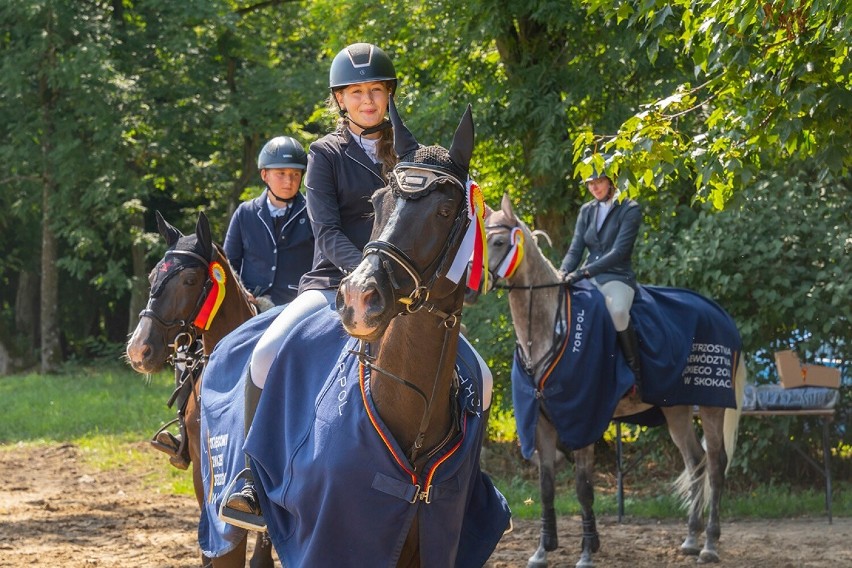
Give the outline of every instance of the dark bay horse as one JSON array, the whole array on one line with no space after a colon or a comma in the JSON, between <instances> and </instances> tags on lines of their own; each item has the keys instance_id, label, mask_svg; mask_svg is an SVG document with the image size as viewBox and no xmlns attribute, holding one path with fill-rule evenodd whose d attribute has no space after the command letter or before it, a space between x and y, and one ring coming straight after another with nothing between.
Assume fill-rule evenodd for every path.
<instances>
[{"instance_id":1,"label":"dark bay horse","mask_svg":"<svg viewBox=\"0 0 852 568\"><path fill-rule=\"evenodd\" d=\"M472 223L481 228L482 213L472 222L467 176L473 145L473 124L469 109L463 116L449 150L436 146L420 146L400 120L391 102L395 149L400 159L387 186L372 195L375 217L372 239L364 248L362 262L344 278L338 291L336 311L327 308L308 317L288 334L272 367L244 448L251 459L267 529L282 560L287 566L385 566L438 568L483 566L511 521L505 501L478 466L485 426L482 375L471 348L460 338L464 267L469 256L462 245Z\"/></svg>"},{"instance_id":2,"label":"dark bay horse","mask_svg":"<svg viewBox=\"0 0 852 568\"><path fill-rule=\"evenodd\" d=\"M508 196L504 195L500 209L489 213L486 219L486 234L490 271L507 282L509 302L520 357L531 364L533 382L539 385L555 355L554 323L565 300L558 272L540 250L530 230L515 214ZM733 358L735 408L700 406L698 410L704 434L703 447L693 428L693 405L661 406L661 410L672 439L682 455L685 468L675 485L688 511L688 534L681 547L682 553L699 556L699 562L718 562L717 544L720 534L720 504L726 470L733 456L746 376L745 365L741 358ZM539 547L528 562L528 567L547 567L547 553L558 547L554 503L554 469L560 424L554 424L545 410L548 401L543 389L535 393L545 399L538 407L538 416L534 433L539 466L542 507L542 526ZM583 535L581 556L576 567L594 567L593 554L600 546L593 509L594 443L583 447L571 447L575 468L575 488L582 511ZM620 398L612 415L613 419L634 415L651 407L631 397ZM704 524L704 510L709 507L704 547L699 545L699 536ZM646 376L646 383L654 378Z\"/></svg>"},{"instance_id":3,"label":"dark bay horse","mask_svg":"<svg viewBox=\"0 0 852 568\"><path fill-rule=\"evenodd\" d=\"M168 246L166 253L150 274L151 290L147 306L140 315L140 320L126 346L127 359L134 370L147 374L157 372L176 355L178 348L190 345L200 336L203 346L203 358L207 357L223 337L257 313L220 247L212 242L208 219L202 212L199 216L194 235L185 236L156 213L158 228ZM192 395L188 398L185 413L186 432L193 473L193 486L200 507L204 501L204 490L201 477L200 456L199 399L202 377L194 385ZM263 534L258 534L252 563L253 567L272 566L271 544ZM214 566L245 566L246 539L228 554L213 561ZM210 566L212 560L202 555L202 566Z\"/></svg>"}]
</instances>

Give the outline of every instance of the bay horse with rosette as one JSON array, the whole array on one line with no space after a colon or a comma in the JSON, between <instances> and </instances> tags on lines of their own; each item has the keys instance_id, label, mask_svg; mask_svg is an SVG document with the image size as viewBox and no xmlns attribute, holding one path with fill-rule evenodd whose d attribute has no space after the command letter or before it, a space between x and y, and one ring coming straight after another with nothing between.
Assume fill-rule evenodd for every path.
<instances>
[{"instance_id":1,"label":"bay horse with rosette","mask_svg":"<svg viewBox=\"0 0 852 568\"><path fill-rule=\"evenodd\" d=\"M244 447L250 458L264 520L279 556L286 566L385 566L441 568L483 566L510 523L508 505L478 465L486 419L482 371L474 351L460 336L466 262L470 256L463 245L473 222L480 231L483 205L469 206L478 189L466 182L474 140L470 108L463 116L449 150L439 146L420 146L402 123L391 100L390 113L398 162L390 177L390 185L373 193L374 227L360 264L340 282L335 309L327 308L307 317L287 335L274 361Z\"/></svg>"},{"instance_id":2,"label":"bay horse with rosette","mask_svg":"<svg viewBox=\"0 0 852 568\"><path fill-rule=\"evenodd\" d=\"M212 242L208 219L204 213L199 214L195 234L186 237L156 212L158 229L169 247L149 276L151 289L147 306L141 313L139 323L127 343L126 354L131 367L139 373L149 374L157 372L168 362L173 361L181 349L191 348L197 337L201 339L203 355L200 360L192 361L189 365L203 367L204 362L223 337L256 314L256 309L249 301L247 293L234 273L221 247ZM199 507L203 506L205 496L200 467L201 446L199 422L199 399L203 377L203 370L194 383L184 411L185 431L192 466L193 484ZM211 559L202 554L202 566L241 567L245 564L246 538L243 542L221 558ZM258 533L251 567L273 566L271 544L264 534Z\"/></svg>"},{"instance_id":3,"label":"bay horse with rosette","mask_svg":"<svg viewBox=\"0 0 852 568\"><path fill-rule=\"evenodd\" d=\"M530 454L533 446L538 458L542 507L542 527L538 548L528 561L528 568L547 567L547 553L558 548L558 538L556 529L554 466L558 444L572 450L575 469L575 489L581 507L583 532L581 556L576 567L594 567L593 555L600 545L593 509L594 440L600 437L610 420L639 415L653 407L625 394L630 392L633 378L619 351L595 352L593 360L622 361L622 366L612 364L606 377L591 376L590 359L583 363L583 352L602 342L603 334L591 335L594 331L588 307L572 315L581 301L601 295L591 286L566 288L556 270L539 248L531 231L515 213L508 195L504 195L500 210L490 212L486 218L486 235L490 270L496 279L505 283L517 344L512 380L519 434L529 426ZM674 484L688 510L688 534L681 547L683 554L698 555L700 562L718 562L717 544L720 534L720 505L726 470L733 456L746 376L745 364L735 351L722 362L726 365L717 372L728 377L722 382L731 393L727 407L696 404L703 429L703 447L694 430L693 404L655 405L663 415L672 439L681 453L686 468ZM569 403L577 403L578 392L573 388L558 387L555 369L559 356L571 363L582 384L609 383L615 392L606 415L594 417L583 414L584 401L574 406L570 419L591 420L598 417L601 426L579 444L566 441L562 432L566 431L554 399L561 397ZM658 288L689 296L681 305L684 314L703 305L730 328L734 325L728 316L712 302L686 290ZM643 398L647 401L654 379L645 368L644 352L653 348L650 341L643 345ZM527 385L532 401L529 414L521 417L519 388L527 388L520 381ZM710 360L704 352L696 354L694 345L686 347L687 361ZM686 383L690 367L674 369L677 383ZM599 328L612 327L607 312L599 309ZM699 545L699 536L704 524L704 510L709 507L704 546ZM630 377L628 382L608 382L612 377L624 370ZM697 336L707 330L698 329L689 338ZM632 317L635 326L642 323L638 317ZM527 373L515 374L518 368L525 368ZM740 341L734 326L730 331ZM662 392L660 399L665 400L668 393ZM669 344L659 352L671 350Z\"/></svg>"}]
</instances>

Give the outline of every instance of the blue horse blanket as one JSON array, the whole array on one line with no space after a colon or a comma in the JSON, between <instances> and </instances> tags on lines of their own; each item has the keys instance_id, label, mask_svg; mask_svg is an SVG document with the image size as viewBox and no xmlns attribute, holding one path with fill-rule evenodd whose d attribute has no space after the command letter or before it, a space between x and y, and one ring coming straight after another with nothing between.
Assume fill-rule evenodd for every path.
<instances>
[{"instance_id":1,"label":"blue horse blanket","mask_svg":"<svg viewBox=\"0 0 852 568\"><path fill-rule=\"evenodd\" d=\"M198 530L198 539L201 550L209 557L217 558L232 550L246 535L247 530L224 522L218 518L217 512L227 486L245 466L244 446L244 396L248 362L254 348L260 337L285 306L280 306L262 313L248 320L221 340L217 345L205 366L201 389L201 473L206 495Z\"/></svg>"},{"instance_id":2,"label":"blue horse blanket","mask_svg":"<svg viewBox=\"0 0 852 568\"><path fill-rule=\"evenodd\" d=\"M561 443L572 450L587 446L599 439L607 428L618 402L634 384L634 377L617 344L616 333L601 294L590 282L582 281L569 289L566 295L567 333L555 359L538 380L527 373L516 349L511 378L516 424L524 458L531 458L535 448L535 430L541 405L556 427ZM643 381L643 400L657 407L684 405L699 405L736 408L736 400L733 379L741 352L740 335L731 317L716 303L692 291L665 287L640 286L631 310L631 320L638 334ZM661 413L654 412L623 418L629 422L650 425L660 424Z\"/></svg>"},{"instance_id":3,"label":"blue horse blanket","mask_svg":"<svg viewBox=\"0 0 852 568\"><path fill-rule=\"evenodd\" d=\"M244 450L250 454L270 537L280 558L288 566L336 566L395 565L413 516L420 510L420 532L423 566L481 566L486 562L509 523L510 512L504 498L478 466L485 426L482 413L482 379L476 357L465 342L460 342L456 366L461 386L457 397L463 432L429 462L422 472L411 472L402 452L378 416L369 393L370 375L348 351L357 344L345 333L335 312L325 309L303 321L285 341L273 365L247 441L243 434L244 383L249 356L261 335L280 311L279 307L249 320L222 340L211 355L202 384L202 476L207 497L199 526L199 544L206 555L217 558L235 548L247 531L220 521L216 515L226 487L245 465Z\"/></svg>"},{"instance_id":4,"label":"blue horse blanket","mask_svg":"<svg viewBox=\"0 0 852 568\"><path fill-rule=\"evenodd\" d=\"M509 524L510 514L506 501L479 467L480 450L485 430L481 403L482 381L474 353L460 341L456 368L461 385L456 399L460 413L461 433L428 461L421 471L413 472L403 452L384 425L372 401L370 373L349 350L359 345L345 333L335 312L324 309L301 322L286 339L272 368L245 445L256 481L261 487L261 504L272 542L283 563L289 567L333 566L338 567L395 566L413 519L419 513L419 535L422 567L435 568L483 566Z\"/></svg>"}]
</instances>

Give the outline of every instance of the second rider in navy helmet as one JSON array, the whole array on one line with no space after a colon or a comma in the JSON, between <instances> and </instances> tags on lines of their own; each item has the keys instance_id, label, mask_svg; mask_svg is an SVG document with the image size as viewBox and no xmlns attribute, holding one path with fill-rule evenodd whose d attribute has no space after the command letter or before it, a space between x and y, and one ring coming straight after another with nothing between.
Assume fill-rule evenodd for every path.
<instances>
[{"instance_id":1,"label":"second rider in navy helmet","mask_svg":"<svg viewBox=\"0 0 852 568\"><path fill-rule=\"evenodd\" d=\"M642 219L640 207L637 202L622 195L618 190L608 172L612 165L612 156L607 154L592 156L593 172L583 181L594 198L580 208L570 246L561 264L561 272L566 283L573 284L583 279L590 279L606 299L606 306L615 327L620 347L635 377L637 396L641 398L642 375L637 335L630 319L630 311L637 286L636 278L632 265L632 255ZM587 250L585 262L581 262Z\"/></svg>"},{"instance_id":2,"label":"second rider in navy helmet","mask_svg":"<svg viewBox=\"0 0 852 568\"><path fill-rule=\"evenodd\" d=\"M314 244L312 229L307 217L305 198L299 191L307 163L307 155L301 144L291 136L276 136L268 141L258 154L257 165L266 190L257 197L240 204L231 219L223 246L230 263L243 284L251 295L251 299L261 311L292 301L296 296L300 277L311 268Z\"/></svg>"}]
</instances>

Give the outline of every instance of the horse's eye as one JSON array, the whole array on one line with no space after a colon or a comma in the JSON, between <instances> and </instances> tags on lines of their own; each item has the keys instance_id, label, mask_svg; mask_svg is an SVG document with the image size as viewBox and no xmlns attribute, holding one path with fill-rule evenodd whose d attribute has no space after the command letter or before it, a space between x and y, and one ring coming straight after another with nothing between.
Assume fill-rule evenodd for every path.
<instances>
[{"instance_id":1,"label":"horse's eye","mask_svg":"<svg viewBox=\"0 0 852 568\"><path fill-rule=\"evenodd\" d=\"M507 242L505 238L501 237L498 237L494 239L493 243L495 247L501 247L505 246L506 242Z\"/></svg>"},{"instance_id":2,"label":"horse's eye","mask_svg":"<svg viewBox=\"0 0 852 568\"><path fill-rule=\"evenodd\" d=\"M185 285L190 286L194 286L198 283L199 279L197 275L193 274L188 274L185 280Z\"/></svg>"},{"instance_id":3,"label":"horse's eye","mask_svg":"<svg viewBox=\"0 0 852 568\"><path fill-rule=\"evenodd\" d=\"M439 216L445 217L449 217L453 214L453 210L452 203L448 203L441 205L437 212Z\"/></svg>"}]
</instances>

